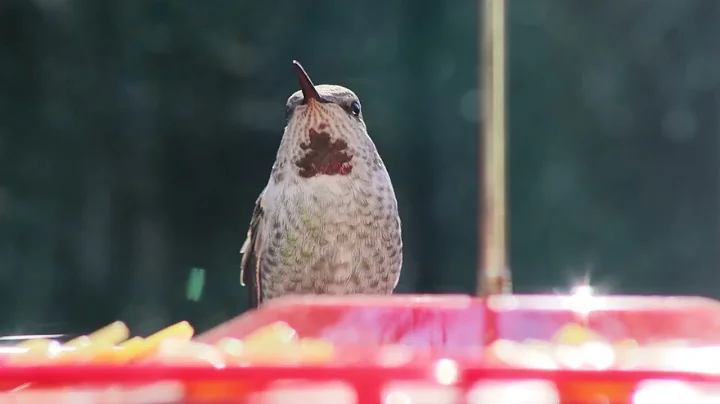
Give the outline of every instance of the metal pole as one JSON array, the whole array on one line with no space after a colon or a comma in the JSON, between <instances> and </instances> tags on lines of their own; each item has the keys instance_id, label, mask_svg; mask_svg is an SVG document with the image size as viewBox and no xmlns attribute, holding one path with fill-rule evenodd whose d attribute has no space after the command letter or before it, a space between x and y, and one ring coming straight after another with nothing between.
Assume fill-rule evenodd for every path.
<instances>
[{"instance_id":1,"label":"metal pole","mask_svg":"<svg viewBox=\"0 0 720 404\"><path fill-rule=\"evenodd\" d=\"M480 9L482 26L482 37L479 42L481 59L479 64L482 87L480 109L482 120L480 131L480 167L482 182L480 200L481 204L479 234L481 242L481 256L477 279L477 292L479 296L511 292L511 279L507 261L506 200L506 114L505 83L506 61L506 0L480 0L482 5Z\"/></svg>"}]
</instances>

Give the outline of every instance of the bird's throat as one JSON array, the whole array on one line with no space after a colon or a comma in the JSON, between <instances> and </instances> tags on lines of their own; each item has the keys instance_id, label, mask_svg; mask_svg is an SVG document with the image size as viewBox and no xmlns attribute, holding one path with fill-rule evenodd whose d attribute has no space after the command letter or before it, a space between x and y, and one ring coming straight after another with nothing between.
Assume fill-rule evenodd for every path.
<instances>
[{"instance_id":1,"label":"bird's throat","mask_svg":"<svg viewBox=\"0 0 720 404\"><path fill-rule=\"evenodd\" d=\"M299 175L303 178L311 178L320 175L347 175L351 173L353 168L352 163L353 156L350 153L347 146L347 142L341 139L333 139L328 130L328 124L321 124L316 128L311 128L308 132L308 140L299 145L304 154L295 163L299 170Z\"/></svg>"}]
</instances>

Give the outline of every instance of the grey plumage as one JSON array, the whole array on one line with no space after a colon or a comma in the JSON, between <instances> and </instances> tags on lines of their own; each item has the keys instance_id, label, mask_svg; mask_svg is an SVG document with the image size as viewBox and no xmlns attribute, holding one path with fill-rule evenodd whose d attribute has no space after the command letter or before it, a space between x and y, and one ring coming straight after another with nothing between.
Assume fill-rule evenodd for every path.
<instances>
[{"instance_id":1,"label":"grey plumage","mask_svg":"<svg viewBox=\"0 0 720 404\"><path fill-rule=\"evenodd\" d=\"M295 63L301 89L288 99L288 121L268 183L256 203L246 241L242 247L241 282L248 287L250 308L270 299L289 294L390 294L397 284L402 263L402 239L396 198L389 176L372 140L368 136L357 96L347 88L331 85L314 86L300 65Z\"/></svg>"}]
</instances>

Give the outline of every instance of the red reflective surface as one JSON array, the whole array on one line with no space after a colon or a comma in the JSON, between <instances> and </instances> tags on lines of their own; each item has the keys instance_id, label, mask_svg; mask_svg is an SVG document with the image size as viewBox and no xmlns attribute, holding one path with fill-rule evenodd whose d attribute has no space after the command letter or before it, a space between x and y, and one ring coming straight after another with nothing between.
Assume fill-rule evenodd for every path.
<instances>
[{"instance_id":1,"label":"red reflective surface","mask_svg":"<svg viewBox=\"0 0 720 404\"><path fill-rule=\"evenodd\" d=\"M527 339L549 339L565 325L571 322L585 326L609 340L633 339L642 344L668 340L685 340L694 344L720 344L720 303L710 299L696 297L582 296L516 295L491 297L488 302L466 296L433 296L397 295L396 296L335 298L329 297L280 299L269 304L262 309L244 314L200 336L199 341L214 342L223 337L242 338L254 330L276 321L284 321L297 330L300 336L326 338L340 345L359 345L372 346L392 344L441 349L456 352L476 351L498 338L520 341Z\"/></svg>"},{"instance_id":2,"label":"red reflective surface","mask_svg":"<svg viewBox=\"0 0 720 404\"><path fill-rule=\"evenodd\" d=\"M369 346L400 344L411 347L461 349L479 349L484 345L483 340L486 336L486 307L482 301L461 295L439 296L409 296L292 298L278 299L258 310L244 314L200 336L198 340L212 343L224 337L242 338L257 329L277 321L284 321L296 330L301 337L325 338L338 345Z\"/></svg>"},{"instance_id":3,"label":"red reflective surface","mask_svg":"<svg viewBox=\"0 0 720 404\"><path fill-rule=\"evenodd\" d=\"M547 370L503 362L488 346L499 338L521 342L527 339L549 340L569 323L584 326L609 343L620 340L636 340L641 346L673 341L685 346L720 346L720 304L709 299L656 297L510 296L493 297L486 301L465 296L393 296L336 298L280 299L254 312L244 314L198 337L200 341L212 343L224 337L242 338L260 327L282 320L297 330L300 337L320 337L333 341L337 347L337 360L330 364L310 366L174 367L147 364L120 367L78 366L28 368L0 368L0 402L24 402L147 403L233 403L248 404L308 402L315 404L378 404L387 402L389 395L399 392L414 397L432 397L434 404L473 404L478 386L535 381L535 385L513 385L508 394L525 391L530 394L553 392L558 400L546 403L594 404L599 402L632 404L640 382L651 379L710 383L720 401L720 372L659 370L648 366L633 369L575 370L560 366Z\"/></svg>"}]
</instances>

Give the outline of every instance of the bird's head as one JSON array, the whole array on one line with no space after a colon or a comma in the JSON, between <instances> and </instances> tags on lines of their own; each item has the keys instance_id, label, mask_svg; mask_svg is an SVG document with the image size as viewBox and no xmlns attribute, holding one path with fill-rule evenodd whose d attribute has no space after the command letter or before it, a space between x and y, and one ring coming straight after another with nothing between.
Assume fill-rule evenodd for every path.
<instances>
[{"instance_id":1,"label":"bird's head","mask_svg":"<svg viewBox=\"0 0 720 404\"><path fill-rule=\"evenodd\" d=\"M314 85L307 73L297 61L293 61L300 88L287 100L287 125L283 141L291 155L292 165L301 178L310 178L320 175L348 175L360 166L364 166L372 163L370 156L376 153L375 146L368 136L362 113L360 101L353 91L339 85ZM359 159L355 157L367 156Z\"/></svg>"}]
</instances>

